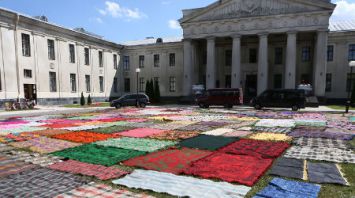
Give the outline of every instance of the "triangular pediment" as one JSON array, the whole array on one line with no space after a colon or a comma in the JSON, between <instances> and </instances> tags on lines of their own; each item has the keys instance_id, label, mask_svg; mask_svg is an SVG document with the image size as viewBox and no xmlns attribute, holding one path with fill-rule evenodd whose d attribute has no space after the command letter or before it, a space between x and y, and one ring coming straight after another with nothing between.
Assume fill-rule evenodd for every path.
<instances>
[{"instance_id":1,"label":"triangular pediment","mask_svg":"<svg viewBox=\"0 0 355 198\"><path fill-rule=\"evenodd\" d=\"M226 19L237 18L251 17L258 16L264 16L286 14L290 14L306 12L325 11L333 11L335 5L325 0L221 0L204 8L189 11L189 10L184 11L189 14L183 16L183 18L179 21L183 23L187 22L191 22Z\"/></svg>"}]
</instances>

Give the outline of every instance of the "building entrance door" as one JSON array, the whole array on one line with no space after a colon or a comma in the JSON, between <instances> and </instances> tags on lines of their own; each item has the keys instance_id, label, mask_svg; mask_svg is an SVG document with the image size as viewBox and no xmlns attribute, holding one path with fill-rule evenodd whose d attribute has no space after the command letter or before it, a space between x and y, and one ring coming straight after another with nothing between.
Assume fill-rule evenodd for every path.
<instances>
[{"instance_id":1,"label":"building entrance door","mask_svg":"<svg viewBox=\"0 0 355 198\"><path fill-rule=\"evenodd\" d=\"M25 99L32 100L36 101L37 99L36 89L36 85L34 84L24 84L24 93Z\"/></svg>"},{"instance_id":2,"label":"building entrance door","mask_svg":"<svg viewBox=\"0 0 355 198\"><path fill-rule=\"evenodd\" d=\"M255 97L257 94L257 75L255 74L247 74L246 77L245 86L244 91L245 89L245 97L250 98Z\"/></svg>"}]
</instances>

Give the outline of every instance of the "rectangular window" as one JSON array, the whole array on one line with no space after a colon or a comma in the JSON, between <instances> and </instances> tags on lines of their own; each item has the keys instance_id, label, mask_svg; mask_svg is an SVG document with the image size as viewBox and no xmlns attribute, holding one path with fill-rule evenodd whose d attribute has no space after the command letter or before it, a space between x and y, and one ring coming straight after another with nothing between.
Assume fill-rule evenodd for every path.
<instances>
[{"instance_id":1,"label":"rectangular window","mask_svg":"<svg viewBox=\"0 0 355 198\"><path fill-rule=\"evenodd\" d=\"M348 60L351 61L355 60L355 44L351 44L349 45Z\"/></svg>"},{"instance_id":2,"label":"rectangular window","mask_svg":"<svg viewBox=\"0 0 355 198\"><path fill-rule=\"evenodd\" d=\"M22 33L21 38L22 36L22 52L23 56L25 56L30 57L31 55L30 39L30 35Z\"/></svg>"},{"instance_id":3,"label":"rectangular window","mask_svg":"<svg viewBox=\"0 0 355 198\"><path fill-rule=\"evenodd\" d=\"M334 46L332 45L328 45L327 48L327 61L329 62L333 61L334 51Z\"/></svg>"},{"instance_id":4,"label":"rectangular window","mask_svg":"<svg viewBox=\"0 0 355 198\"><path fill-rule=\"evenodd\" d=\"M101 51L98 52L99 62L99 67L103 67L103 52Z\"/></svg>"},{"instance_id":5,"label":"rectangular window","mask_svg":"<svg viewBox=\"0 0 355 198\"><path fill-rule=\"evenodd\" d=\"M91 91L91 82L90 75L85 75L85 81L86 87L86 91L89 92Z\"/></svg>"},{"instance_id":6,"label":"rectangular window","mask_svg":"<svg viewBox=\"0 0 355 198\"><path fill-rule=\"evenodd\" d=\"M56 92L57 90L56 75L56 73L54 72L49 72L49 81L50 85L49 83L50 88L50 92Z\"/></svg>"},{"instance_id":7,"label":"rectangular window","mask_svg":"<svg viewBox=\"0 0 355 198\"><path fill-rule=\"evenodd\" d=\"M225 88L231 88L231 75L226 75L225 78Z\"/></svg>"},{"instance_id":8,"label":"rectangular window","mask_svg":"<svg viewBox=\"0 0 355 198\"><path fill-rule=\"evenodd\" d=\"M257 49L253 48L251 49L249 49L249 63L257 63Z\"/></svg>"},{"instance_id":9,"label":"rectangular window","mask_svg":"<svg viewBox=\"0 0 355 198\"><path fill-rule=\"evenodd\" d=\"M145 90L144 91L145 87L145 82L143 77L140 77L139 80L139 90L140 92L144 92Z\"/></svg>"},{"instance_id":10,"label":"rectangular window","mask_svg":"<svg viewBox=\"0 0 355 198\"><path fill-rule=\"evenodd\" d=\"M282 87L282 74L275 74L274 77L274 81L273 79L274 83L274 88L277 89L281 89Z\"/></svg>"},{"instance_id":11,"label":"rectangular window","mask_svg":"<svg viewBox=\"0 0 355 198\"><path fill-rule=\"evenodd\" d=\"M127 71L128 70L130 70L130 57L128 56L124 56L123 65L123 69Z\"/></svg>"},{"instance_id":12,"label":"rectangular window","mask_svg":"<svg viewBox=\"0 0 355 198\"><path fill-rule=\"evenodd\" d=\"M69 59L70 63L75 63L75 46L73 44L69 44L69 51L70 55L69 53Z\"/></svg>"},{"instance_id":13,"label":"rectangular window","mask_svg":"<svg viewBox=\"0 0 355 198\"><path fill-rule=\"evenodd\" d=\"M114 53L113 58L114 69L118 69L117 55L115 54Z\"/></svg>"},{"instance_id":14,"label":"rectangular window","mask_svg":"<svg viewBox=\"0 0 355 198\"><path fill-rule=\"evenodd\" d=\"M225 66L231 66L232 64L232 50L226 50L225 53Z\"/></svg>"},{"instance_id":15,"label":"rectangular window","mask_svg":"<svg viewBox=\"0 0 355 198\"><path fill-rule=\"evenodd\" d=\"M144 57L144 55L140 55L139 58L139 68L144 68L145 55Z\"/></svg>"},{"instance_id":16,"label":"rectangular window","mask_svg":"<svg viewBox=\"0 0 355 198\"><path fill-rule=\"evenodd\" d=\"M352 74L352 77L350 73L348 73L347 76L346 87L346 91L348 92L354 90L355 78L355 73Z\"/></svg>"},{"instance_id":17,"label":"rectangular window","mask_svg":"<svg viewBox=\"0 0 355 198\"><path fill-rule=\"evenodd\" d=\"M32 78L32 70L24 69L24 78Z\"/></svg>"},{"instance_id":18,"label":"rectangular window","mask_svg":"<svg viewBox=\"0 0 355 198\"><path fill-rule=\"evenodd\" d=\"M100 92L104 92L104 77L103 76L99 76L99 80Z\"/></svg>"},{"instance_id":19,"label":"rectangular window","mask_svg":"<svg viewBox=\"0 0 355 198\"><path fill-rule=\"evenodd\" d=\"M117 93L118 91L118 82L117 78L114 78L113 85L114 92Z\"/></svg>"},{"instance_id":20,"label":"rectangular window","mask_svg":"<svg viewBox=\"0 0 355 198\"><path fill-rule=\"evenodd\" d=\"M275 52L274 63L277 64L282 64L283 62L283 48L279 47L277 47L276 49L275 47Z\"/></svg>"},{"instance_id":21,"label":"rectangular window","mask_svg":"<svg viewBox=\"0 0 355 198\"><path fill-rule=\"evenodd\" d=\"M48 48L48 56L49 60L55 60L55 47L54 40L49 39L47 40Z\"/></svg>"},{"instance_id":22,"label":"rectangular window","mask_svg":"<svg viewBox=\"0 0 355 198\"><path fill-rule=\"evenodd\" d=\"M169 77L169 88L170 92L175 92L176 90L176 78L174 77Z\"/></svg>"},{"instance_id":23,"label":"rectangular window","mask_svg":"<svg viewBox=\"0 0 355 198\"><path fill-rule=\"evenodd\" d=\"M70 74L70 80L71 92L76 92L77 91L76 80L76 74Z\"/></svg>"},{"instance_id":24,"label":"rectangular window","mask_svg":"<svg viewBox=\"0 0 355 198\"><path fill-rule=\"evenodd\" d=\"M173 67L174 65L175 67L175 53L170 53L169 56L169 66Z\"/></svg>"},{"instance_id":25,"label":"rectangular window","mask_svg":"<svg viewBox=\"0 0 355 198\"><path fill-rule=\"evenodd\" d=\"M207 64L207 51L203 51L202 54L202 64L205 65Z\"/></svg>"},{"instance_id":26,"label":"rectangular window","mask_svg":"<svg viewBox=\"0 0 355 198\"><path fill-rule=\"evenodd\" d=\"M90 65L90 59L89 48L84 48L85 63L85 65Z\"/></svg>"},{"instance_id":27,"label":"rectangular window","mask_svg":"<svg viewBox=\"0 0 355 198\"><path fill-rule=\"evenodd\" d=\"M325 91L327 92L331 92L332 86L332 74L331 73L327 73L326 76L326 86Z\"/></svg>"},{"instance_id":28,"label":"rectangular window","mask_svg":"<svg viewBox=\"0 0 355 198\"><path fill-rule=\"evenodd\" d=\"M154 67L159 67L159 65L160 59L159 54L155 54L154 57Z\"/></svg>"},{"instance_id":29,"label":"rectangular window","mask_svg":"<svg viewBox=\"0 0 355 198\"><path fill-rule=\"evenodd\" d=\"M309 62L311 58L311 52L310 47L302 47L302 61L305 62Z\"/></svg>"},{"instance_id":30,"label":"rectangular window","mask_svg":"<svg viewBox=\"0 0 355 198\"><path fill-rule=\"evenodd\" d=\"M125 78L124 81L124 92L130 92L130 78Z\"/></svg>"}]
</instances>

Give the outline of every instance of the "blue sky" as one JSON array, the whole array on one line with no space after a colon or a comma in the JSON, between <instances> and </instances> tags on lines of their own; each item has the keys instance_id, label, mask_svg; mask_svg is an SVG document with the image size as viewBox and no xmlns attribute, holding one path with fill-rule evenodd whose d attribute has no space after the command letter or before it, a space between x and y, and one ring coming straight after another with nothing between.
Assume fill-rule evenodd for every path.
<instances>
[{"instance_id":1,"label":"blue sky","mask_svg":"<svg viewBox=\"0 0 355 198\"><path fill-rule=\"evenodd\" d=\"M47 16L50 22L69 28L82 27L89 31L100 35L109 40L120 42L143 39L148 36L161 37L173 37L182 35L181 29L176 21L182 16L181 10L184 9L202 7L207 5L217 0L0 0L0 7L10 9L30 16L43 15ZM337 8L333 15L332 20L342 20L355 19L355 0L338 0L332 1L338 4Z\"/></svg>"}]
</instances>

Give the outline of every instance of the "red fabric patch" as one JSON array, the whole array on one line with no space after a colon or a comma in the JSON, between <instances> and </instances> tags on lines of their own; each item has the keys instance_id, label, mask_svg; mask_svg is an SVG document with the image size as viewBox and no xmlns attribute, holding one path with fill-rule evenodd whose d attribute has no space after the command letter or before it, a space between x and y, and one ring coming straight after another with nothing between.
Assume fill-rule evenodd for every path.
<instances>
[{"instance_id":1,"label":"red fabric patch","mask_svg":"<svg viewBox=\"0 0 355 198\"><path fill-rule=\"evenodd\" d=\"M221 152L238 155L245 155L252 156L260 158L276 158L282 154L290 145L288 143L284 142L273 142L257 140L242 139L240 140L235 142L225 147L220 149L219 152Z\"/></svg>"},{"instance_id":2,"label":"red fabric patch","mask_svg":"<svg viewBox=\"0 0 355 198\"><path fill-rule=\"evenodd\" d=\"M91 132L79 131L81 132L74 132L62 134L58 134L51 137L55 138L74 142L81 143L88 143L105 140L109 138L112 138L119 137L118 135L106 134L97 133Z\"/></svg>"},{"instance_id":3,"label":"red fabric patch","mask_svg":"<svg viewBox=\"0 0 355 198\"><path fill-rule=\"evenodd\" d=\"M123 136L132 137L140 138L143 137L147 137L156 134L162 133L166 130L155 129L149 128L138 128L134 129L122 132L116 133Z\"/></svg>"},{"instance_id":4,"label":"red fabric patch","mask_svg":"<svg viewBox=\"0 0 355 198\"><path fill-rule=\"evenodd\" d=\"M240 155L233 155L222 153L215 153L211 155L192 163L191 166L183 171L184 174L199 176L203 178L215 178L223 180L229 182L237 182L244 185L251 186L257 182L257 181L265 172L271 165L273 160L271 159L261 159L250 156Z\"/></svg>"},{"instance_id":5,"label":"red fabric patch","mask_svg":"<svg viewBox=\"0 0 355 198\"><path fill-rule=\"evenodd\" d=\"M73 160L67 160L69 161L65 161L54 164L49 166L49 168L56 170L77 174L81 174L84 175L97 177L98 179L105 180L121 177L122 176L128 174L128 172L112 167L107 167L100 165L95 165L81 162Z\"/></svg>"},{"instance_id":6,"label":"red fabric patch","mask_svg":"<svg viewBox=\"0 0 355 198\"><path fill-rule=\"evenodd\" d=\"M77 125L70 123L55 123L51 124L41 125L41 127L45 127L54 129L55 128L65 128L70 127L74 127Z\"/></svg>"},{"instance_id":7,"label":"red fabric patch","mask_svg":"<svg viewBox=\"0 0 355 198\"><path fill-rule=\"evenodd\" d=\"M143 156L137 157L126 161L122 164L129 166L141 167L150 170L154 170L176 174L180 173L185 168L192 162L207 156L211 154L212 152L193 149L185 148L180 149L182 150L175 149L171 149L153 153Z\"/></svg>"}]
</instances>

